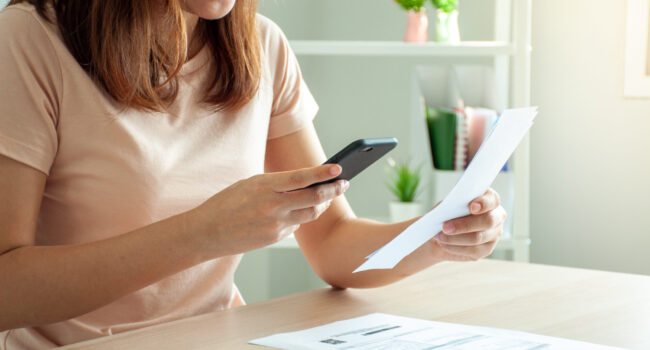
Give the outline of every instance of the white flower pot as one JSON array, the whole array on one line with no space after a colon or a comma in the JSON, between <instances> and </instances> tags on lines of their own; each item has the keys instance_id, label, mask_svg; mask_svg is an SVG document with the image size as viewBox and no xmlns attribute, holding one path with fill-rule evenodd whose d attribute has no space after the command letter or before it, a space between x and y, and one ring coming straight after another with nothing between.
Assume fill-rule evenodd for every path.
<instances>
[{"instance_id":1,"label":"white flower pot","mask_svg":"<svg viewBox=\"0 0 650 350\"><path fill-rule=\"evenodd\" d=\"M458 11L454 11L450 13L446 13L440 10L436 10L435 25L435 42L456 43L460 43L460 35L458 21Z\"/></svg>"},{"instance_id":2,"label":"white flower pot","mask_svg":"<svg viewBox=\"0 0 650 350\"><path fill-rule=\"evenodd\" d=\"M393 222L399 222L411 219L415 217L423 214L422 204L418 202L403 202L393 201L389 203L390 221Z\"/></svg>"}]
</instances>

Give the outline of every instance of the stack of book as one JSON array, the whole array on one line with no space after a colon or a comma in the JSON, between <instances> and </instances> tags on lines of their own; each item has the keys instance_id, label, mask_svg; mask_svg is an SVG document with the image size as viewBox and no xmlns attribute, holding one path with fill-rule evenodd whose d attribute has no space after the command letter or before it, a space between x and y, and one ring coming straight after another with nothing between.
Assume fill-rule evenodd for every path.
<instances>
[{"instance_id":1,"label":"stack of book","mask_svg":"<svg viewBox=\"0 0 650 350\"><path fill-rule=\"evenodd\" d=\"M440 170L464 170L475 155L482 142L488 135L497 120L497 112L487 108L475 108L469 107L452 109L436 107L426 107L426 118L430 141L430 146L434 167Z\"/></svg>"},{"instance_id":2,"label":"stack of book","mask_svg":"<svg viewBox=\"0 0 650 350\"><path fill-rule=\"evenodd\" d=\"M422 67L417 71L420 93L423 99L432 159L435 168L441 170L464 170L475 155L482 142L486 138L497 119L498 101L494 73L491 68L483 66L458 65L443 67Z\"/></svg>"}]
</instances>

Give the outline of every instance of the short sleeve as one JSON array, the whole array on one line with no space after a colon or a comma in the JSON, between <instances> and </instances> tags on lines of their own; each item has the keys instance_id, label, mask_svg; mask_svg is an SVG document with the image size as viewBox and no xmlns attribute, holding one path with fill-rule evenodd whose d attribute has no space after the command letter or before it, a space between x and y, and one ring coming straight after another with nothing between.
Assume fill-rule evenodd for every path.
<instances>
[{"instance_id":1,"label":"short sleeve","mask_svg":"<svg viewBox=\"0 0 650 350\"><path fill-rule=\"evenodd\" d=\"M263 41L273 81L273 102L270 120L268 138L271 139L281 137L297 131L310 124L318 111L318 106L315 100L303 78L297 59L283 33L277 25L266 18L259 16L257 20L261 21L262 30L268 38Z\"/></svg>"},{"instance_id":2,"label":"short sleeve","mask_svg":"<svg viewBox=\"0 0 650 350\"><path fill-rule=\"evenodd\" d=\"M44 26L32 11L21 8L8 7L0 12L0 154L30 166L48 175L57 151L58 141L56 127L58 116L61 87L61 70L52 45Z\"/></svg>"}]
</instances>

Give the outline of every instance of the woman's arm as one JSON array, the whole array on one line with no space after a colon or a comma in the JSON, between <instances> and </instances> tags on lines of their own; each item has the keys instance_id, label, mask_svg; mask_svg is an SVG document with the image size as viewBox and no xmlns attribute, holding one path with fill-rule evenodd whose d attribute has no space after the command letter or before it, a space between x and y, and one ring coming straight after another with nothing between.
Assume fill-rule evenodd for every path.
<instances>
[{"instance_id":1,"label":"woman's arm","mask_svg":"<svg viewBox=\"0 0 650 350\"><path fill-rule=\"evenodd\" d=\"M307 259L314 270L321 278L333 286L362 288L379 286L391 283L444 260L466 261L479 259L491 253L501 233L505 212L500 205L498 194L490 190L483 196L473 201L470 207L473 215L453 220L445 224L446 233L438 234L436 238L423 245L398 264L395 268L388 270L372 270L354 274L350 273L363 262L365 257L388 242L412 223L417 218L401 223L385 224L357 218L343 196L335 199L330 207L318 220L302 225L296 233L297 240ZM321 164L326 158L312 125L297 132L268 142L266 163L267 171L279 171ZM453 222L455 231L448 230Z\"/></svg>"},{"instance_id":2,"label":"woman's arm","mask_svg":"<svg viewBox=\"0 0 650 350\"><path fill-rule=\"evenodd\" d=\"M89 312L170 275L209 259L243 252L270 244L293 232L298 225L313 220L326 210L328 202L343 192L340 181L326 186L327 195L315 199L315 189L286 192L335 177L340 173L340 167L334 165L281 173L260 175L239 182L221 191L196 208L150 225L115 237L90 243L61 246L34 246L34 234L46 178L45 174L8 158L0 156L0 262L0 331L61 321Z\"/></svg>"},{"instance_id":3,"label":"woman's arm","mask_svg":"<svg viewBox=\"0 0 650 350\"><path fill-rule=\"evenodd\" d=\"M46 176L42 173L18 162L0 156L0 197L3 203L0 213L0 311L0 330L53 322L73 317L88 312L170 274L181 270L201 261L199 242L187 238L182 217L174 217L124 235L101 241L86 244L66 246L34 247L34 233Z\"/></svg>"},{"instance_id":4,"label":"woman's arm","mask_svg":"<svg viewBox=\"0 0 650 350\"><path fill-rule=\"evenodd\" d=\"M54 322L70 318L88 312L158 280L207 259L208 255L203 251L199 237L188 234L184 216L175 216L129 233L105 240L84 244L64 246L33 246L37 218L46 177L43 173L10 159L0 156L0 197L3 203L0 212L0 302L0 330Z\"/></svg>"}]
</instances>

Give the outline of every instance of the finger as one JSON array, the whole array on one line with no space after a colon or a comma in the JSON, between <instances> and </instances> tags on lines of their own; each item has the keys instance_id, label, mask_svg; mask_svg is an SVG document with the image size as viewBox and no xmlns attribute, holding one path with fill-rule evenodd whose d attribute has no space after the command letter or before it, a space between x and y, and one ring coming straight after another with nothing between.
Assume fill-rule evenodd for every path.
<instances>
[{"instance_id":1,"label":"finger","mask_svg":"<svg viewBox=\"0 0 650 350\"><path fill-rule=\"evenodd\" d=\"M496 245L497 241L492 241L476 246L461 246L451 245L440 243L440 246L446 251L451 254L456 255L467 257L471 260L477 260L486 257L492 253Z\"/></svg>"},{"instance_id":2,"label":"finger","mask_svg":"<svg viewBox=\"0 0 650 350\"><path fill-rule=\"evenodd\" d=\"M484 231L501 225L505 221L506 213L502 206L500 206L495 209L483 214L477 215L471 215L447 221L443 225L443 232L449 235L453 235L465 233Z\"/></svg>"},{"instance_id":3,"label":"finger","mask_svg":"<svg viewBox=\"0 0 650 350\"><path fill-rule=\"evenodd\" d=\"M312 184L332 179L338 176L342 170L340 166L336 164L327 164L319 166L291 171L274 173L273 176L273 189L277 192L286 192L304 188Z\"/></svg>"},{"instance_id":4,"label":"finger","mask_svg":"<svg viewBox=\"0 0 650 350\"><path fill-rule=\"evenodd\" d=\"M291 211L288 215L288 221L292 224L302 224L306 223L311 222L317 219L330 207L331 201L326 202L315 206Z\"/></svg>"},{"instance_id":5,"label":"finger","mask_svg":"<svg viewBox=\"0 0 650 350\"><path fill-rule=\"evenodd\" d=\"M438 242L449 245L464 246L475 246L483 244L492 241L497 240L501 236L502 232L501 226L484 231L467 233L452 235L448 235L441 232L434 237Z\"/></svg>"},{"instance_id":6,"label":"finger","mask_svg":"<svg viewBox=\"0 0 650 350\"><path fill-rule=\"evenodd\" d=\"M349 187L349 182L346 180L338 180L338 181L331 183L303 189L290 192L286 192L281 194L285 199L287 203L287 207L292 210L311 207L331 200L344 193Z\"/></svg>"},{"instance_id":7,"label":"finger","mask_svg":"<svg viewBox=\"0 0 650 350\"><path fill-rule=\"evenodd\" d=\"M474 215L481 214L485 213L498 207L501 203L499 194L490 187L483 195L471 201L469 204L470 213Z\"/></svg>"}]
</instances>

